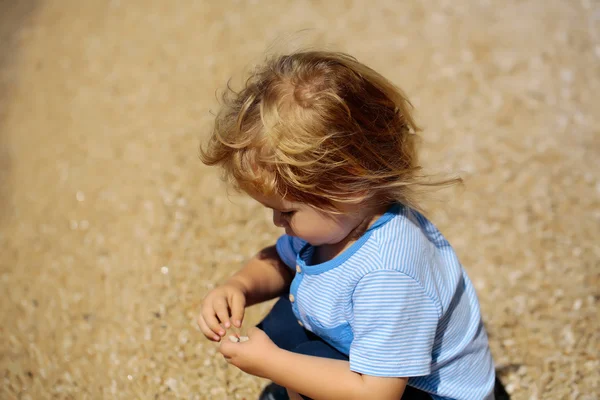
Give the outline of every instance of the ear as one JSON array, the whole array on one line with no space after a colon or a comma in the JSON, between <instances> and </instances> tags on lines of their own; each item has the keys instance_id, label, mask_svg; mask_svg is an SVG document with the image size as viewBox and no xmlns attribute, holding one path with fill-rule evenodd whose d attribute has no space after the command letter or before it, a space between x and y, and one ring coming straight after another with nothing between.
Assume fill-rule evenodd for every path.
<instances>
[{"instance_id":1,"label":"ear","mask_svg":"<svg viewBox=\"0 0 600 400\"><path fill-rule=\"evenodd\" d=\"M363 190L365 191L360 191L347 196L344 202L335 202L334 205L335 207L345 213L351 213L360 211L364 211L365 207L370 207L372 206L369 201L371 197L368 192L369 191Z\"/></svg>"}]
</instances>

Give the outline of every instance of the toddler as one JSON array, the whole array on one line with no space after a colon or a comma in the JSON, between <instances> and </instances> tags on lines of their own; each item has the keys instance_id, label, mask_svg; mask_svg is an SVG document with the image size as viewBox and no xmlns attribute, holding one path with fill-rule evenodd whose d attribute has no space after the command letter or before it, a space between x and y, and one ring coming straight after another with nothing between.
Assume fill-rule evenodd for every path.
<instances>
[{"instance_id":1,"label":"toddler","mask_svg":"<svg viewBox=\"0 0 600 400\"><path fill-rule=\"evenodd\" d=\"M346 54L320 51L305 51L272 58L255 70L240 92L227 91L208 144L200 150L203 163L222 167L227 181L273 211L273 223L286 231L273 246L263 249L229 280L206 295L198 321L201 330L208 339L221 343L220 351L227 361L245 372L273 381L260 397L264 399L484 399L494 399L495 370L475 291L450 244L421 212L415 196L418 187L452 183L452 181L433 182L422 175L416 158L415 133L418 129L411 114L411 105L401 91L378 73ZM223 340L230 328L241 326L245 307L277 297L281 297L259 326L248 331L248 341Z\"/></svg>"}]
</instances>

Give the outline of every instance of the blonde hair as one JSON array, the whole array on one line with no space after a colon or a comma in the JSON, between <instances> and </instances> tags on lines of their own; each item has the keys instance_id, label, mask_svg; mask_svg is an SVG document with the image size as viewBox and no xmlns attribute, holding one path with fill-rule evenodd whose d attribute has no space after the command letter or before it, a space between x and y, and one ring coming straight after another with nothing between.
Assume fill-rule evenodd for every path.
<instances>
[{"instance_id":1,"label":"blonde hair","mask_svg":"<svg viewBox=\"0 0 600 400\"><path fill-rule=\"evenodd\" d=\"M224 94L222 107L216 118L213 131L205 148L200 148L200 158L206 165L220 165L224 171L224 178L239 190L273 194L329 212L337 212L336 203L366 203L389 204L397 202L418 209L415 187L445 185L457 180L432 182L419 174L415 140L418 128L411 114L412 106L402 91L381 75L350 56L342 53L319 51L304 51L282 56L271 57L251 74L242 90L237 93L228 86Z\"/></svg>"}]
</instances>

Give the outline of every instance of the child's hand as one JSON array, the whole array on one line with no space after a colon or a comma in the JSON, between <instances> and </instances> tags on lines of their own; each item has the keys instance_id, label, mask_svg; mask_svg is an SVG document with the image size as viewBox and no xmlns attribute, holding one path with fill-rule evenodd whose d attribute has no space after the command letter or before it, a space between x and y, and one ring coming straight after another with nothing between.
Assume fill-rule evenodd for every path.
<instances>
[{"instance_id":1,"label":"child's hand","mask_svg":"<svg viewBox=\"0 0 600 400\"><path fill-rule=\"evenodd\" d=\"M227 361L227 362L237 367L246 373L263 378L267 378L266 373L266 364L273 353L279 349L263 331L257 328L251 328L248 333L248 340L243 342L234 343L228 340L224 340L218 349Z\"/></svg>"},{"instance_id":2,"label":"child's hand","mask_svg":"<svg viewBox=\"0 0 600 400\"><path fill-rule=\"evenodd\" d=\"M210 340L218 342L226 334L226 330L233 326L240 328L242 324L246 302L246 297L242 289L233 283L227 283L216 288L207 294L203 302L198 320L198 324L203 334Z\"/></svg>"}]
</instances>

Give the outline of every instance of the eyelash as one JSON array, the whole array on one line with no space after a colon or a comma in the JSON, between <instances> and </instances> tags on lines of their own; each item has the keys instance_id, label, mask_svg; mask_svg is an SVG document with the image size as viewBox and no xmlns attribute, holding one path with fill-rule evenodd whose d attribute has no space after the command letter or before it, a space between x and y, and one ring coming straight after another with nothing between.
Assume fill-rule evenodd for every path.
<instances>
[{"instance_id":1,"label":"eyelash","mask_svg":"<svg viewBox=\"0 0 600 400\"><path fill-rule=\"evenodd\" d=\"M282 216L289 217L293 216L295 213L295 211L289 211L283 212L282 210L281 214Z\"/></svg>"}]
</instances>

